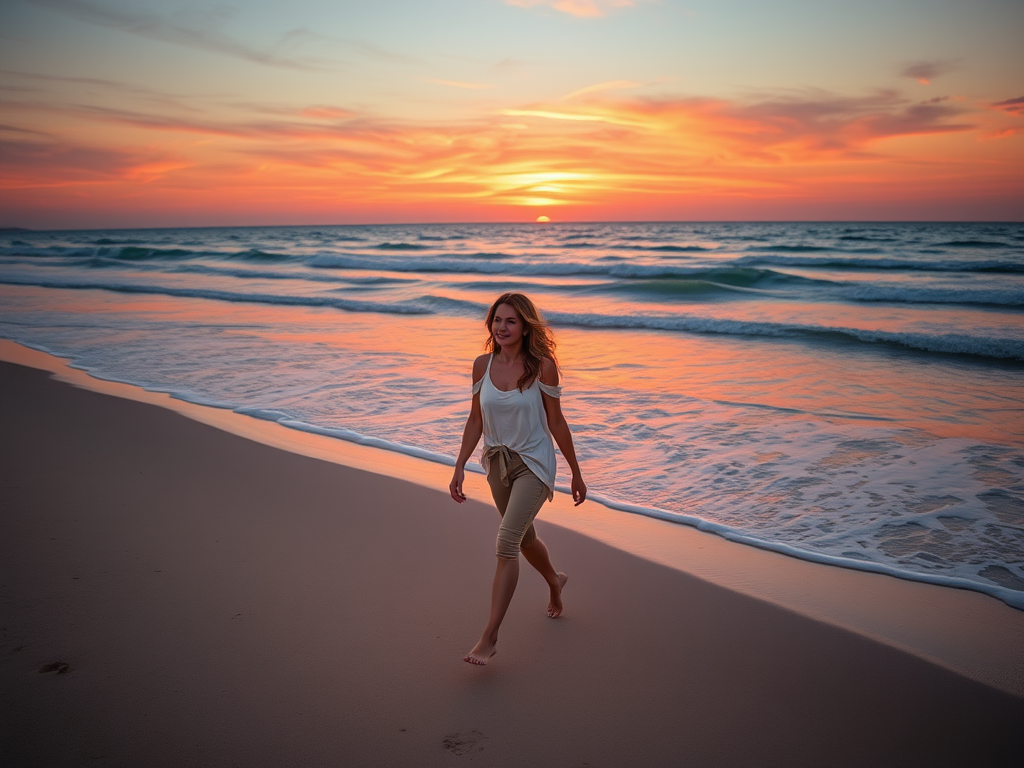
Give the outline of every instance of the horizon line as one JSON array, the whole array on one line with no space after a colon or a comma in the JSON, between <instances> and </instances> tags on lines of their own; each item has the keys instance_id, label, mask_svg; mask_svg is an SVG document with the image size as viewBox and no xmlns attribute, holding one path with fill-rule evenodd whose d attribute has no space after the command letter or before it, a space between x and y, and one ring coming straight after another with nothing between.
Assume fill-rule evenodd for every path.
<instances>
[{"instance_id":1,"label":"horizon line","mask_svg":"<svg viewBox=\"0 0 1024 768\"><path fill-rule=\"evenodd\" d=\"M270 229L324 227L384 227L417 226L500 226L516 225L533 227L566 225L661 224L951 224L980 224L1007 225L1024 224L1024 220L994 220L900 219L655 219L649 220L637 219L633 220L555 220L544 222L514 220L434 222L427 221L391 222L281 224L251 224L193 225L78 227L33 228L14 226L0 226L0 234L101 231L105 230L136 231L182 229Z\"/></svg>"}]
</instances>

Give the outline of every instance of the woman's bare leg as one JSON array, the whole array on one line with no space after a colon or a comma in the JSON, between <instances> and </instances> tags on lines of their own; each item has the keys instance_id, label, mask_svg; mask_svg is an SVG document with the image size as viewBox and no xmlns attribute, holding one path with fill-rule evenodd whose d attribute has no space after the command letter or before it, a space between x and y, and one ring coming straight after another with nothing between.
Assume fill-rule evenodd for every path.
<instances>
[{"instance_id":1,"label":"woman's bare leg","mask_svg":"<svg viewBox=\"0 0 1024 768\"><path fill-rule=\"evenodd\" d=\"M519 575L519 562L518 557L514 559L498 558L492 589L490 618L487 625L479 641L463 660L471 664L484 665L496 652L495 648L498 638L498 631L509 606L516 587Z\"/></svg>"},{"instance_id":2,"label":"woman's bare leg","mask_svg":"<svg viewBox=\"0 0 1024 768\"><path fill-rule=\"evenodd\" d=\"M548 617L557 618L562 612L563 608L561 600L561 592L567 580L566 574L555 571L551 562L549 551L543 541L538 536L530 546L521 550L527 562L537 570L549 585L550 597L547 613Z\"/></svg>"}]
</instances>

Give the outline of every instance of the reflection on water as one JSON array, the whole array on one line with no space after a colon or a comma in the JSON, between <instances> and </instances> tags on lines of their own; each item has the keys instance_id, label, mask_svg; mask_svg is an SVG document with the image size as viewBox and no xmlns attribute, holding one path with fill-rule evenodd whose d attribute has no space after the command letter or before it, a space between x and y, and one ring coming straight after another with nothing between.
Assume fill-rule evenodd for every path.
<instances>
[{"instance_id":1,"label":"reflection on water","mask_svg":"<svg viewBox=\"0 0 1024 768\"><path fill-rule=\"evenodd\" d=\"M456 454L468 403L470 363L483 345L482 312L499 291L519 287L532 293L556 324L566 388L565 407L594 493L620 506L630 505L795 551L1013 590L1024 574L1024 398L1020 385L1024 353L1022 227L972 233L886 225L786 228L781 225L583 225L574 228L420 227L53 234L23 245L0 241L0 335L64 354L103 377L129 381L194 400L352 439L370 438L444 462ZM844 237L879 237L870 253L857 252ZM1005 247L962 245L997 240Z\"/></svg>"}]
</instances>

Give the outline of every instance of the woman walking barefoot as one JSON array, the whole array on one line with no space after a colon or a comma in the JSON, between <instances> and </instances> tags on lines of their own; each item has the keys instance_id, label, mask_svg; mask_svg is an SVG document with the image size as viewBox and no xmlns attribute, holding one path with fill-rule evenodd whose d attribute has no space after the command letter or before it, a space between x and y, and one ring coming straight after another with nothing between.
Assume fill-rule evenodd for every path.
<instances>
[{"instance_id":1,"label":"woman walking barefoot","mask_svg":"<svg viewBox=\"0 0 1024 768\"><path fill-rule=\"evenodd\" d=\"M490 335L486 345L487 352L476 359L473 368L472 404L450 487L451 497L461 504L466 498L463 492L464 467L483 434L484 442L482 462L494 500L503 519L497 537L497 567L492 587L490 616L481 638L463 659L470 664L483 665L494 655L500 626L515 591L519 575L519 551L549 584L550 594L547 615L556 619L562 612L561 593L568 577L554 570L547 547L537 536L532 523L544 501L553 498L556 465L552 436L558 445L572 472L571 492L577 506L585 500L587 491L574 451L571 434L560 407L559 377L551 332L530 299L520 293L505 293L491 305L486 322Z\"/></svg>"}]
</instances>

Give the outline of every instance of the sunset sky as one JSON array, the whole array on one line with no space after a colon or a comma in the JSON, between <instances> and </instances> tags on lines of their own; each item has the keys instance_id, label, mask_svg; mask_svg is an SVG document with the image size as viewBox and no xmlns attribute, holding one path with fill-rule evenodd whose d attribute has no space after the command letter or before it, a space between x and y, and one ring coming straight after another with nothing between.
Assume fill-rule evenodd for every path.
<instances>
[{"instance_id":1,"label":"sunset sky","mask_svg":"<svg viewBox=\"0 0 1024 768\"><path fill-rule=\"evenodd\" d=\"M498 0L235 0L231 5L201 0L0 0L0 225L37 228L486 221L705 220L823 219L1024 220L1024 3L1019 0Z\"/></svg>"}]
</instances>

